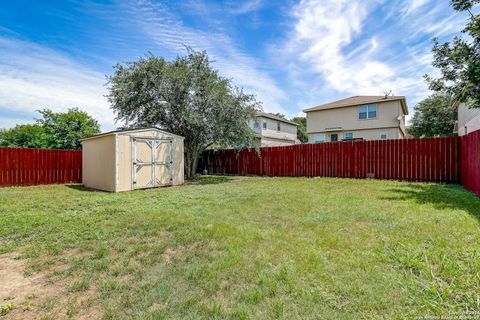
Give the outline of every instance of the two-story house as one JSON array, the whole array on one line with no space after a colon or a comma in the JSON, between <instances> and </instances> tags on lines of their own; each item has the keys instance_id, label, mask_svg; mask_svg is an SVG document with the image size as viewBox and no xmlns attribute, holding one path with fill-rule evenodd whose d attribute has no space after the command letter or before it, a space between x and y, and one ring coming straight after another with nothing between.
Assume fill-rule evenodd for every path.
<instances>
[{"instance_id":1,"label":"two-story house","mask_svg":"<svg viewBox=\"0 0 480 320\"><path fill-rule=\"evenodd\" d=\"M390 139L401 139L405 137L405 117L408 113L408 108L404 96L355 96L328 103L304 110L306 114L307 132L309 139L309 143L333 142L337 141L357 139L371 140Z\"/></svg>"},{"instance_id":2,"label":"two-story house","mask_svg":"<svg viewBox=\"0 0 480 320\"><path fill-rule=\"evenodd\" d=\"M277 116L267 113L261 112L257 112L255 119L250 122L250 126L257 136L260 141L261 147L284 146L291 145L298 143L297 136L297 124Z\"/></svg>"}]
</instances>

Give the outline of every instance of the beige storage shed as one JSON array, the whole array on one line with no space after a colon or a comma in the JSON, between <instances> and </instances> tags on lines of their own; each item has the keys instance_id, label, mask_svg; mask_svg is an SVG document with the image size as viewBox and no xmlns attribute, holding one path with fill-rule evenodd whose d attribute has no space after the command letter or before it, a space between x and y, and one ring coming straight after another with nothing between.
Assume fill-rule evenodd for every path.
<instances>
[{"instance_id":1,"label":"beige storage shed","mask_svg":"<svg viewBox=\"0 0 480 320\"><path fill-rule=\"evenodd\" d=\"M82 140L82 164L83 176L82 180L85 187L114 192L174 185L180 185L184 183L184 137L180 136L155 128L139 129L116 131L104 133L86 138Z\"/></svg>"}]
</instances>

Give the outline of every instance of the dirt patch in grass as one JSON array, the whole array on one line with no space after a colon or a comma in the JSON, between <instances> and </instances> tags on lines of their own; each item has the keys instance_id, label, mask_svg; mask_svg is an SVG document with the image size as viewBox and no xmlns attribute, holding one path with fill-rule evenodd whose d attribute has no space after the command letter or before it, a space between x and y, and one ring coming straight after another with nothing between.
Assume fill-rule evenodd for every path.
<instances>
[{"instance_id":1,"label":"dirt patch in grass","mask_svg":"<svg viewBox=\"0 0 480 320\"><path fill-rule=\"evenodd\" d=\"M88 290L78 294L72 294L67 291L64 282L52 282L50 276L53 271L66 267L61 263L57 263L53 264L47 268L38 272L31 272L30 269L29 261L25 259L18 259L18 254L12 253L0 255L0 308L6 306L10 309L1 319L35 319L52 318L56 319L71 318L79 319L96 318L100 317L100 311L95 306L91 305L90 300L96 293L96 288L93 287Z\"/></svg>"},{"instance_id":2,"label":"dirt patch in grass","mask_svg":"<svg viewBox=\"0 0 480 320\"><path fill-rule=\"evenodd\" d=\"M176 253L177 251L178 250L172 247L168 247L163 251L162 256L164 260L167 264L171 263L173 257Z\"/></svg>"},{"instance_id":3,"label":"dirt patch in grass","mask_svg":"<svg viewBox=\"0 0 480 320\"><path fill-rule=\"evenodd\" d=\"M156 312L158 311L166 308L166 304L160 303L154 303L149 307L148 311L151 312Z\"/></svg>"},{"instance_id":4,"label":"dirt patch in grass","mask_svg":"<svg viewBox=\"0 0 480 320\"><path fill-rule=\"evenodd\" d=\"M35 318L27 315L30 307L31 301L38 297L42 297L51 296L57 294L58 286L49 283L45 275L41 273L33 274L29 276L24 275L27 268L27 260L15 259L15 254L6 254L0 256L0 302L2 305L11 304L14 308L7 314L6 318L11 319L16 319Z\"/></svg>"},{"instance_id":5,"label":"dirt patch in grass","mask_svg":"<svg viewBox=\"0 0 480 320\"><path fill-rule=\"evenodd\" d=\"M195 243L184 246L167 247L162 251L161 256L164 262L167 264L175 263L178 260L184 259L186 254L193 252L198 249L199 245L198 243Z\"/></svg>"}]
</instances>

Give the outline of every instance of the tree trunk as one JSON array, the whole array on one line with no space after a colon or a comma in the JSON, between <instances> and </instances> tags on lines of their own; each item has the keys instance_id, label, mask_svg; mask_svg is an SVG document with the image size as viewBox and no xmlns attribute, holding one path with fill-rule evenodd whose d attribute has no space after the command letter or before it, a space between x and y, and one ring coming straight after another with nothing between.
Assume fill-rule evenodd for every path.
<instances>
[{"instance_id":1,"label":"tree trunk","mask_svg":"<svg viewBox=\"0 0 480 320\"><path fill-rule=\"evenodd\" d=\"M193 160L192 164L190 177L193 178L194 178L196 173L198 160L198 156L199 156L198 152L196 152L194 158L193 156Z\"/></svg>"},{"instance_id":2,"label":"tree trunk","mask_svg":"<svg viewBox=\"0 0 480 320\"><path fill-rule=\"evenodd\" d=\"M193 145L189 144L185 144L185 160L184 158L185 165L185 178L189 180L194 178L196 173L197 166L199 153L198 148L198 146Z\"/></svg>"}]
</instances>

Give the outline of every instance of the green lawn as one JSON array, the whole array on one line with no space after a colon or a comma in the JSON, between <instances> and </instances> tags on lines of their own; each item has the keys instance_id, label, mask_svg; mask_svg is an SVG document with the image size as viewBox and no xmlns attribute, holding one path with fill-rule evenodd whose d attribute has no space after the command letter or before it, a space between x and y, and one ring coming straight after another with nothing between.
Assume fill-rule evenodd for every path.
<instances>
[{"instance_id":1,"label":"green lawn","mask_svg":"<svg viewBox=\"0 0 480 320\"><path fill-rule=\"evenodd\" d=\"M461 187L453 185L420 184L373 180L286 178L242 178L207 177L182 187L155 189L116 194L90 191L77 186L62 185L0 189L0 257L21 263L26 278L44 276L48 281L41 285L52 289L20 298L11 297L0 305L9 303L14 308L6 315L20 318L33 315L46 318L81 317L115 319L131 318L150 319L354 319L411 318L469 310L480 311L480 201Z\"/></svg>"}]
</instances>

